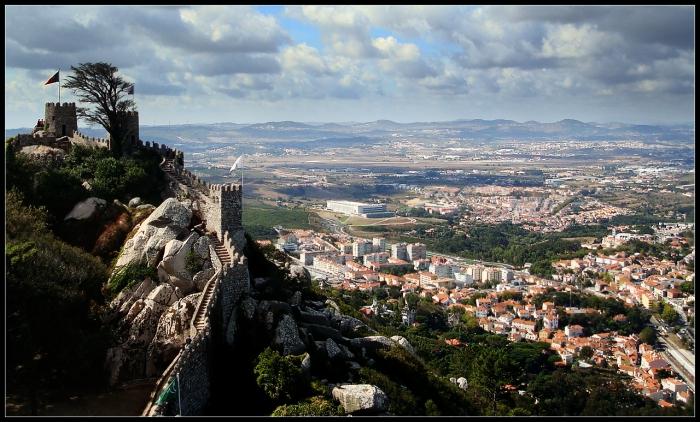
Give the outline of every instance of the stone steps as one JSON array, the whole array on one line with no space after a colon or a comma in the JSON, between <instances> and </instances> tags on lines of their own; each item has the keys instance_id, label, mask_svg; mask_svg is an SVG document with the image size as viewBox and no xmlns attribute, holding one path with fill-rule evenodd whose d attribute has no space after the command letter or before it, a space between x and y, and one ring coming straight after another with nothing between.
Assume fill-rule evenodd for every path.
<instances>
[{"instance_id":1,"label":"stone steps","mask_svg":"<svg viewBox=\"0 0 700 422\"><path fill-rule=\"evenodd\" d=\"M210 283L207 288L203 293L204 297L197 313L194 319L194 325L197 330L201 330L205 328L205 313L213 296L216 283ZM216 236L210 235L210 239L217 255L222 264L226 265L231 263L232 259L229 255L225 247L221 244Z\"/></svg>"}]
</instances>

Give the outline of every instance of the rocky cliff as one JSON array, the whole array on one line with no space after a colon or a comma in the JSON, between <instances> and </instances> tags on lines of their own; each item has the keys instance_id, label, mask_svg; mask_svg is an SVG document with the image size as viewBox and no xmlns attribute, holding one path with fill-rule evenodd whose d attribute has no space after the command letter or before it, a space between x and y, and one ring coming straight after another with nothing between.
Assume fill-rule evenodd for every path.
<instances>
[{"instance_id":1,"label":"rocky cliff","mask_svg":"<svg viewBox=\"0 0 700 422\"><path fill-rule=\"evenodd\" d=\"M183 346L190 334L190 323L203 288L213 273L213 267L210 257L210 242L206 236L201 236L190 227L192 216L191 202L169 198L152 211L150 215L132 229L115 265L114 277L118 269L131 265L140 265L155 268L158 275L157 279L134 280L131 287L124 288L111 302L107 319L113 322L115 327L115 344L108 351L106 362L112 384L139 378L158 377Z\"/></svg>"}]
</instances>

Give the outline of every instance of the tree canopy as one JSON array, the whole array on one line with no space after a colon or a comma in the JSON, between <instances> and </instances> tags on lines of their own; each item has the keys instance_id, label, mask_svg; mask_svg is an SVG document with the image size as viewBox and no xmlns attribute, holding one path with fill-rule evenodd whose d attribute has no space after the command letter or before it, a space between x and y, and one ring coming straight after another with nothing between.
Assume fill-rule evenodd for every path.
<instances>
[{"instance_id":1,"label":"tree canopy","mask_svg":"<svg viewBox=\"0 0 700 422\"><path fill-rule=\"evenodd\" d=\"M64 87L71 89L85 107L77 107L78 117L83 119L90 123L101 125L110 135L112 146L112 151L119 156L123 151L124 142L129 134L122 113L134 108L134 102L126 97L132 84L126 81L122 77L117 75L118 68L108 63L81 63L76 67L70 66L75 75L68 76Z\"/></svg>"}]
</instances>

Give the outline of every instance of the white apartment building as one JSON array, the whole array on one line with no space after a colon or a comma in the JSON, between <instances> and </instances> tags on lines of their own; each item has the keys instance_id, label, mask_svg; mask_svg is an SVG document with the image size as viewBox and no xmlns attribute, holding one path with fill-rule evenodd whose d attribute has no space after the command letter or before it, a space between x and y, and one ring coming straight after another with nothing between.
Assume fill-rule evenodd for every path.
<instances>
[{"instance_id":1,"label":"white apartment building","mask_svg":"<svg viewBox=\"0 0 700 422\"><path fill-rule=\"evenodd\" d=\"M413 261L421 259L426 259L427 253L426 245L421 243L414 243L406 245L406 249L408 256L408 261Z\"/></svg>"},{"instance_id":2,"label":"white apartment building","mask_svg":"<svg viewBox=\"0 0 700 422\"><path fill-rule=\"evenodd\" d=\"M405 243L396 243L391 246L391 254L392 258L403 259L401 260L410 261L414 261L408 259L407 248L407 244Z\"/></svg>"}]
</instances>

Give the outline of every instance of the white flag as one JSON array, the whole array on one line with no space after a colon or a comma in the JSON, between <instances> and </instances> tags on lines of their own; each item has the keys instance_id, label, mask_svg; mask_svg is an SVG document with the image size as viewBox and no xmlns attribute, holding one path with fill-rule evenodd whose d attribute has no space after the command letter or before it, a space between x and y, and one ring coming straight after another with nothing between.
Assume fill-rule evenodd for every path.
<instances>
[{"instance_id":1,"label":"white flag","mask_svg":"<svg viewBox=\"0 0 700 422\"><path fill-rule=\"evenodd\" d=\"M232 166L230 170L230 173L234 171L238 166L242 159L244 155L243 153L241 156L239 156Z\"/></svg>"}]
</instances>

